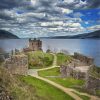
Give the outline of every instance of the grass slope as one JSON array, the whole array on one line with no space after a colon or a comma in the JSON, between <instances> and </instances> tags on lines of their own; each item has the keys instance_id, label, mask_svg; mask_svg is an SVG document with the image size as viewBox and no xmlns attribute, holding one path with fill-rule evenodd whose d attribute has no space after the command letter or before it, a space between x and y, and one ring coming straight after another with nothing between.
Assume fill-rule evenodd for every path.
<instances>
[{"instance_id":1,"label":"grass slope","mask_svg":"<svg viewBox=\"0 0 100 100\"><path fill-rule=\"evenodd\" d=\"M66 55L62 53L57 53L57 65L61 65L66 63L72 60L72 57L68 55Z\"/></svg>"},{"instance_id":2,"label":"grass slope","mask_svg":"<svg viewBox=\"0 0 100 100\"><path fill-rule=\"evenodd\" d=\"M46 70L42 71L39 71L39 75L43 77L48 78L48 79L53 81L65 87L69 87L70 88L76 86L80 86L84 85L84 81L83 80L79 80L72 78L67 78L53 77L46 77L49 76L60 76L60 69L58 68L55 68Z\"/></svg>"},{"instance_id":3,"label":"grass slope","mask_svg":"<svg viewBox=\"0 0 100 100\"><path fill-rule=\"evenodd\" d=\"M78 86L83 86L85 82L82 80L80 80L72 78L68 78L54 77L46 77L49 76L60 76L60 71L58 67L54 68L42 71L39 71L39 75L42 77L44 77L59 84L65 87L69 88L73 88L79 90L75 87ZM90 98L88 96L82 95L75 93L77 95L84 100L90 100ZM81 92L82 92L82 91L81 90Z\"/></svg>"},{"instance_id":4,"label":"grass slope","mask_svg":"<svg viewBox=\"0 0 100 100\"><path fill-rule=\"evenodd\" d=\"M30 76L18 76L18 75L16 76L11 74L5 69L1 67L0 68L0 98L4 98L2 99L0 99L1 100L66 100L67 97L67 100L74 100L73 98L56 88L45 82L37 79ZM11 99L6 99L9 97Z\"/></svg>"},{"instance_id":5,"label":"grass slope","mask_svg":"<svg viewBox=\"0 0 100 100\"><path fill-rule=\"evenodd\" d=\"M17 76L10 74L7 70L2 67L0 67L0 100L44 100L44 98L38 95L37 95L35 87L30 87L32 86L28 85L22 81L19 80ZM6 99L9 98L11 99Z\"/></svg>"},{"instance_id":6,"label":"grass slope","mask_svg":"<svg viewBox=\"0 0 100 100\"><path fill-rule=\"evenodd\" d=\"M26 76L28 77L21 77L21 81L22 80L26 83L34 87L35 87L36 91L36 92L39 96L44 97L44 100L67 100L65 99L69 100L73 100L73 98L63 92L49 84L43 81L37 79L30 76Z\"/></svg>"}]
</instances>

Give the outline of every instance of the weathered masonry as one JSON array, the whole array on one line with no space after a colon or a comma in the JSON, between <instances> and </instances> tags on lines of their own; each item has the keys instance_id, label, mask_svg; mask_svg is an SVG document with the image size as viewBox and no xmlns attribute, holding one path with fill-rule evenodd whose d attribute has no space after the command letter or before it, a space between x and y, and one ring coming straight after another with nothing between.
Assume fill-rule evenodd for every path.
<instances>
[{"instance_id":1,"label":"weathered masonry","mask_svg":"<svg viewBox=\"0 0 100 100\"><path fill-rule=\"evenodd\" d=\"M76 67L68 65L67 66L63 65L65 66L62 65L60 68L61 76L64 77L72 77L76 79L84 79L85 80L88 69L89 71L89 66L84 66Z\"/></svg>"}]
</instances>

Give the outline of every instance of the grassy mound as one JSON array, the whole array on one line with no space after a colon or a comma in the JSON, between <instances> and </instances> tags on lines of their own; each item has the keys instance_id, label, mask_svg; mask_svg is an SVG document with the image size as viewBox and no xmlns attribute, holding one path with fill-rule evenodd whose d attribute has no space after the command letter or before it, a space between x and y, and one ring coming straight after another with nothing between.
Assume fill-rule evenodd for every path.
<instances>
[{"instance_id":1,"label":"grassy mound","mask_svg":"<svg viewBox=\"0 0 100 100\"><path fill-rule=\"evenodd\" d=\"M39 68L48 67L52 65L53 64L54 56L53 55L49 53L45 53L41 51L36 51L28 53L29 61L29 65L30 67L28 68Z\"/></svg>"},{"instance_id":2,"label":"grassy mound","mask_svg":"<svg viewBox=\"0 0 100 100\"><path fill-rule=\"evenodd\" d=\"M72 60L72 57L68 55L66 55L62 53L57 53L57 65L61 65L66 63Z\"/></svg>"}]
</instances>

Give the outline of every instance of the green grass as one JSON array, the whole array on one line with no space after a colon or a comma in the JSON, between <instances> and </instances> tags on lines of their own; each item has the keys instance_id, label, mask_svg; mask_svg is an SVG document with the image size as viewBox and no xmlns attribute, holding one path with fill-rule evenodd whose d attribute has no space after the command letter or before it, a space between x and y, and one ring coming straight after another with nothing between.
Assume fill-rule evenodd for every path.
<instances>
[{"instance_id":1,"label":"green grass","mask_svg":"<svg viewBox=\"0 0 100 100\"><path fill-rule=\"evenodd\" d=\"M42 71L40 71L38 72L40 76L44 77L47 76L59 76L60 75L60 71L58 67L56 67L54 68Z\"/></svg>"},{"instance_id":2,"label":"green grass","mask_svg":"<svg viewBox=\"0 0 100 100\"><path fill-rule=\"evenodd\" d=\"M57 56L57 65L61 65L66 63L72 60L72 57L68 55L66 55L62 53L58 53L56 54Z\"/></svg>"},{"instance_id":3,"label":"green grass","mask_svg":"<svg viewBox=\"0 0 100 100\"><path fill-rule=\"evenodd\" d=\"M27 77L22 76L21 79L22 80L26 83L32 86L33 87L35 87L37 95L41 96L39 97L44 97L44 100L67 100L65 99L69 100L73 100L73 98L66 94L62 91L47 83L41 80L39 80L30 76L25 76Z\"/></svg>"},{"instance_id":4,"label":"green grass","mask_svg":"<svg viewBox=\"0 0 100 100\"><path fill-rule=\"evenodd\" d=\"M90 97L89 97L85 95L80 95L79 93L73 92L73 93L77 95L81 98L83 99L81 100L90 100Z\"/></svg>"},{"instance_id":5,"label":"green grass","mask_svg":"<svg viewBox=\"0 0 100 100\"><path fill-rule=\"evenodd\" d=\"M84 84L83 80L79 80L72 78L48 78L51 80L57 83L62 85L62 86L70 88L74 88L76 86L82 86Z\"/></svg>"},{"instance_id":6,"label":"green grass","mask_svg":"<svg viewBox=\"0 0 100 100\"><path fill-rule=\"evenodd\" d=\"M100 90L96 90L96 95L100 97Z\"/></svg>"},{"instance_id":7,"label":"green grass","mask_svg":"<svg viewBox=\"0 0 100 100\"><path fill-rule=\"evenodd\" d=\"M61 69L57 68L52 68L54 69L43 70L45 71L39 71L39 75L43 77L48 78L48 79L53 81L59 84L60 84L65 87L71 88L76 86L80 86L84 85L84 81L82 80L80 80L72 78L67 78L53 77L49 77L49 78L45 76L60 76L60 71L59 70Z\"/></svg>"},{"instance_id":8,"label":"green grass","mask_svg":"<svg viewBox=\"0 0 100 100\"><path fill-rule=\"evenodd\" d=\"M29 63L29 68L42 68L51 66L53 64L54 56L53 55L49 53L45 53L41 51L33 51L35 52L30 52L28 53Z\"/></svg>"}]
</instances>

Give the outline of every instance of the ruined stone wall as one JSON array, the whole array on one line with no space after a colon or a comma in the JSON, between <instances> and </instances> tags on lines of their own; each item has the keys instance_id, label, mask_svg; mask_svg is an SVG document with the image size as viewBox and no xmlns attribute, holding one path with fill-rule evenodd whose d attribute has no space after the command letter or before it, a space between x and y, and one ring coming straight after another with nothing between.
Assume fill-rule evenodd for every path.
<instances>
[{"instance_id":1,"label":"ruined stone wall","mask_svg":"<svg viewBox=\"0 0 100 100\"><path fill-rule=\"evenodd\" d=\"M90 57L88 57L78 53L74 53L74 58L80 60L82 63L83 61L83 66L86 65L93 65L94 59Z\"/></svg>"},{"instance_id":2,"label":"ruined stone wall","mask_svg":"<svg viewBox=\"0 0 100 100\"><path fill-rule=\"evenodd\" d=\"M76 79L84 79L84 81L86 77L86 73L75 70L74 67L70 66L61 66L60 68L61 76L64 77L72 77Z\"/></svg>"},{"instance_id":3,"label":"ruined stone wall","mask_svg":"<svg viewBox=\"0 0 100 100\"><path fill-rule=\"evenodd\" d=\"M100 90L100 78L97 78L90 75L89 74L86 78L86 82L85 87L90 93L92 93L96 94L96 90Z\"/></svg>"},{"instance_id":4,"label":"ruined stone wall","mask_svg":"<svg viewBox=\"0 0 100 100\"><path fill-rule=\"evenodd\" d=\"M28 57L25 55L14 55L10 57L11 58L6 59L5 63L5 67L13 74L27 75L28 67Z\"/></svg>"}]
</instances>

